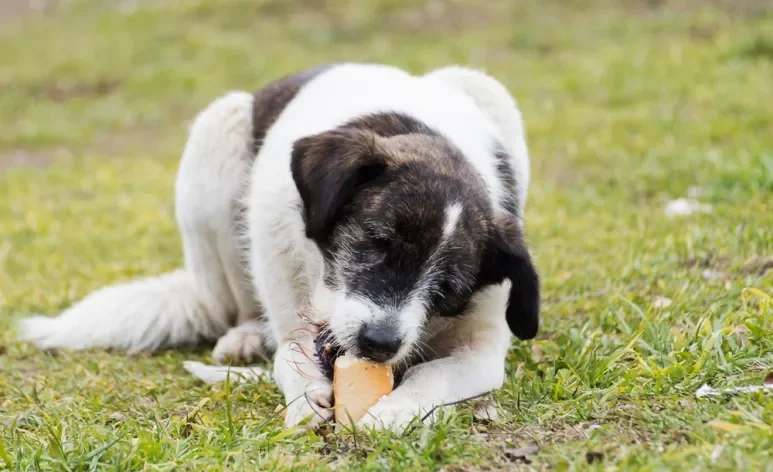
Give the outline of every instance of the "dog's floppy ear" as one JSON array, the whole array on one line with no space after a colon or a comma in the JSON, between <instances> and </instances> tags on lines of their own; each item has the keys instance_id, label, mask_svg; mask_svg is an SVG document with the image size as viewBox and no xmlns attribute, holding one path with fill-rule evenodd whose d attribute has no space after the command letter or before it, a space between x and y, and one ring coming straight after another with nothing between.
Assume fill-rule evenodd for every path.
<instances>
[{"instance_id":1,"label":"dog's floppy ear","mask_svg":"<svg viewBox=\"0 0 773 472\"><path fill-rule=\"evenodd\" d=\"M339 129L301 138L294 143L291 159L291 170L294 181L299 191L304 207L307 237L317 241L325 239L333 228L336 217L341 209L354 195L363 184L374 179L383 172L387 165L385 156L378 152L375 135L366 131L351 129Z\"/></svg>"},{"instance_id":2,"label":"dog's floppy ear","mask_svg":"<svg viewBox=\"0 0 773 472\"><path fill-rule=\"evenodd\" d=\"M521 340L534 339L539 329L540 295L540 280L527 248L523 240L521 231L514 217L509 217L498 223L492 236L485 254L481 270L481 278L484 283L497 284L509 279L511 283L508 305L506 311L506 319L511 332Z\"/></svg>"}]
</instances>

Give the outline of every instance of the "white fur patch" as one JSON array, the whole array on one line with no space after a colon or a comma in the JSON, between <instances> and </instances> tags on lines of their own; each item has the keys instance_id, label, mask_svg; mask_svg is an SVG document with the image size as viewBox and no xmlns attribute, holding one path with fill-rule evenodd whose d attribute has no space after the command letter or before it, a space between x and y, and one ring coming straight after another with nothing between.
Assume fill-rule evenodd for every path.
<instances>
[{"instance_id":1,"label":"white fur patch","mask_svg":"<svg viewBox=\"0 0 773 472\"><path fill-rule=\"evenodd\" d=\"M398 311L399 328L403 338L403 342L400 349L391 362L396 363L408 356L416 348L415 343L419 338L424 327L426 316L426 308L420 294L416 294Z\"/></svg>"},{"instance_id":2,"label":"white fur patch","mask_svg":"<svg viewBox=\"0 0 773 472\"><path fill-rule=\"evenodd\" d=\"M461 204L457 202L450 205L445 209L445 219L443 229L443 237L448 237L454 230L458 222L460 216L463 209Z\"/></svg>"},{"instance_id":3,"label":"white fur patch","mask_svg":"<svg viewBox=\"0 0 773 472\"><path fill-rule=\"evenodd\" d=\"M517 184L517 204L521 209L525 206L527 197L530 177L529 156L522 116L515 100L505 87L497 80L482 71L458 66L450 66L432 71L424 76L427 79L449 84L463 92L473 100L478 107L497 127L500 133L501 141L510 157L510 163L514 171Z\"/></svg>"},{"instance_id":4,"label":"white fur patch","mask_svg":"<svg viewBox=\"0 0 773 472\"><path fill-rule=\"evenodd\" d=\"M392 319L397 325L397 330L403 341L399 351L389 363L398 363L411 353L422 332L426 315L426 307L419 294L415 294L405 303L399 307L378 305L372 301L348 294L346 290L332 290L321 282L314 291L312 302L315 312L320 313L337 339L341 342L346 350L356 350L357 338L361 328L366 324L380 321L386 318Z\"/></svg>"}]
</instances>

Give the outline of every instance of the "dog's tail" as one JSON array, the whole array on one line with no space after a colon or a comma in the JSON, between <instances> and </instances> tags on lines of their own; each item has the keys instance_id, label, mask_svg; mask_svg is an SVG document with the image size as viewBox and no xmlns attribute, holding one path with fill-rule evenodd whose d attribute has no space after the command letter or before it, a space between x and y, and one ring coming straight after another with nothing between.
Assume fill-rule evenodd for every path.
<instances>
[{"instance_id":1,"label":"dog's tail","mask_svg":"<svg viewBox=\"0 0 773 472\"><path fill-rule=\"evenodd\" d=\"M173 347L214 340L225 334L232 323L240 317L257 311L256 302L249 294L234 213L242 193L252 154L252 127L253 95L245 92L232 92L216 100L199 114L192 125L181 161L175 190L177 219L182 237L186 269L113 285L94 292L54 318L38 316L22 320L18 326L21 337L43 348L74 348L109 347L135 351Z\"/></svg>"},{"instance_id":2,"label":"dog's tail","mask_svg":"<svg viewBox=\"0 0 773 472\"><path fill-rule=\"evenodd\" d=\"M21 337L43 349L59 347L78 349L94 347L111 347L125 349L131 352L192 344L204 340L214 340L227 330L226 320L211 314L204 301L199 297L191 274L180 270L159 276L140 279L106 287L94 292L55 318L37 316L21 320L19 326Z\"/></svg>"}]
</instances>

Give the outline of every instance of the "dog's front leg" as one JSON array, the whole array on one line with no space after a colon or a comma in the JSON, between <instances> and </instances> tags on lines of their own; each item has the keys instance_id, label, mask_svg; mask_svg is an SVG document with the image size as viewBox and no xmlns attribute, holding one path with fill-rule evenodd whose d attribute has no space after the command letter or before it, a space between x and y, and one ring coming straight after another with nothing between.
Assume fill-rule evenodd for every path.
<instances>
[{"instance_id":1,"label":"dog's front leg","mask_svg":"<svg viewBox=\"0 0 773 472\"><path fill-rule=\"evenodd\" d=\"M407 370L400 385L389 395L380 400L359 422L360 426L400 430L416 419L423 420L441 407L483 394L500 387L504 383L506 354L510 343L511 336L504 318L505 294L500 288L494 288L479 300L473 312L454 322L454 326L431 341L429 346L440 358L415 365Z\"/></svg>"},{"instance_id":2,"label":"dog's front leg","mask_svg":"<svg viewBox=\"0 0 773 472\"><path fill-rule=\"evenodd\" d=\"M468 350L453 354L452 356L417 365L407 371L400 386L396 390L373 406L358 424L362 426L400 430L415 420L419 421L431 416L440 407L482 394L501 387L504 379L504 357L487 353Z\"/></svg>"},{"instance_id":3,"label":"dog's front leg","mask_svg":"<svg viewBox=\"0 0 773 472\"><path fill-rule=\"evenodd\" d=\"M330 420L333 415L332 405L333 397L332 384L324 375L316 362L313 337L309 332L299 331L284 340L280 345L275 356L274 367L274 375L277 385L284 393L287 405L285 421L286 426L295 426L307 420L309 426L314 426Z\"/></svg>"},{"instance_id":4,"label":"dog's front leg","mask_svg":"<svg viewBox=\"0 0 773 472\"><path fill-rule=\"evenodd\" d=\"M301 318L298 313L300 305L289 284L282 284L284 279L277 276L274 269L274 277L271 282L271 289L263 299L267 309L267 315L274 337L277 341L277 347L274 359L274 379L285 397L286 407L285 426L295 426L307 420L310 427L332 419L332 384L323 374L317 362L314 340L315 334L312 330Z\"/></svg>"},{"instance_id":5,"label":"dog's front leg","mask_svg":"<svg viewBox=\"0 0 773 472\"><path fill-rule=\"evenodd\" d=\"M323 374L317 363L314 342L314 335L308 322L299 314L303 306L302 301L309 290L298 276L297 269L301 264L293 258L292 236L276 231L277 222L282 219L270 213L271 207L253 202L253 209L259 209L252 217L250 237L252 242L251 259L251 274L257 293L265 312L264 316L268 324L266 335L276 347L274 357L273 376L277 385L284 394L286 403L285 425L290 427L298 425L308 418L310 427L332 418L332 384Z\"/></svg>"}]
</instances>

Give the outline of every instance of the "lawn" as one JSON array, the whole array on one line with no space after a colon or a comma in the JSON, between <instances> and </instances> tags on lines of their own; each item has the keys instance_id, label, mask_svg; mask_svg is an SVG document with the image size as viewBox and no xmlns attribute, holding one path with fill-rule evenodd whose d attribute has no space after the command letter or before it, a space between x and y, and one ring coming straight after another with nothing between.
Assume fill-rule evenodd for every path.
<instances>
[{"instance_id":1,"label":"lawn","mask_svg":"<svg viewBox=\"0 0 773 472\"><path fill-rule=\"evenodd\" d=\"M40 2L45 11L19 13L12 5L26 2L6 0L0 10L0 470L438 470L453 471L525 469L587 470L773 470L773 393L755 393L696 399L695 391L704 383L717 388L760 384L773 367L773 7L766 1L688 0L419 2L396 0L364 2L281 0ZM186 358L210 362L208 349L129 356L119 352L41 352L17 340L13 322L36 312L53 315L103 284L170 270L181 265L181 248L174 221L173 182L188 125L199 109L228 89L252 90L283 74L333 60L385 61L418 73L453 62L482 67L511 88L524 113L532 156L533 179L526 216L527 234L544 282L543 330L535 342L513 341L505 387L491 396L501 418L485 422L469 404L444 414L437 424L412 429L404 435L285 430L275 408L283 399L270 383L206 386L181 367ZM669 201L690 195L712 210L670 218L663 212Z\"/></svg>"}]
</instances>

